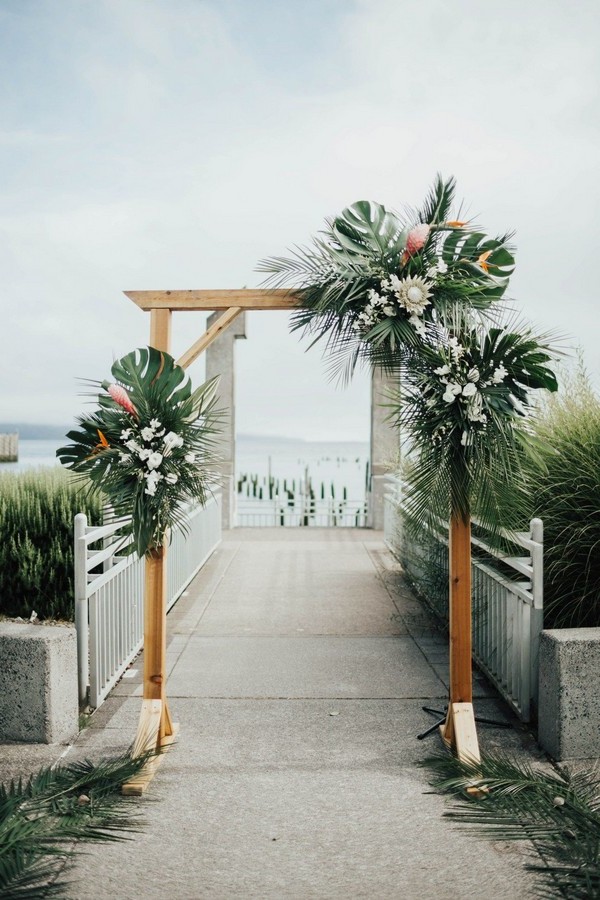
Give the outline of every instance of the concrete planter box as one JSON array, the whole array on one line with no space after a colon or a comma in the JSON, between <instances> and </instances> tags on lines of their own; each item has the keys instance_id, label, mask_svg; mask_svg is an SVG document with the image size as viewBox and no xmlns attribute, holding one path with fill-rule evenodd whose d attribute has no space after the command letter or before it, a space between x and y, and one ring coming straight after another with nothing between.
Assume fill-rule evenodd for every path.
<instances>
[{"instance_id":1,"label":"concrete planter box","mask_svg":"<svg viewBox=\"0 0 600 900\"><path fill-rule=\"evenodd\" d=\"M78 711L76 633L74 627L22 624L11 622L0 622L0 741L12 741L46 743L61 743L73 737L78 732Z\"/></svg>"},{"instance_id":2,"label":"concrete planter box","mask_svg":"<svg viewBox=\"0 0 600 900\"><path fill-rule=\"evenodd\" d=\"M574 628L543 631L541 637L539 663L539 705L538 738L540 744L555 760L578 759L588 759L600 757L600 628Z\"/></svg>"}]
</instances>

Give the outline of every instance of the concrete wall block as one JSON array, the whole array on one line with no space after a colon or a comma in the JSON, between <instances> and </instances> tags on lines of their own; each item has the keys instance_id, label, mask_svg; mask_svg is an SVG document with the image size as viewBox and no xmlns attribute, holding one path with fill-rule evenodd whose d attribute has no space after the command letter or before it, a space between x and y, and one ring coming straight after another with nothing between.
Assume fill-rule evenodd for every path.
<instances>
[{"instance_id":1,"label":"concrete wall block","mask_svg":"<svg viewBox=\"0 0 600 900\"><path fill-rule=\"evenodd\" d=\"M33 625L10 622L0 622L0 740L46 743L64 742L74 736L78 730L77 658L75 627L50 625Z\"/></svg>"},{"instance_id":2,"label":"concrete wall block","mask_svg":"<svg viewBox=\"0 0 600 900\"><path fill-rule=\"evenodd\" d=\"M575 628L542 631L539 661L539 694L538 739L541 746L556 760L597 758L600 754L600 628Z\"/></svg>"}]
</instances>

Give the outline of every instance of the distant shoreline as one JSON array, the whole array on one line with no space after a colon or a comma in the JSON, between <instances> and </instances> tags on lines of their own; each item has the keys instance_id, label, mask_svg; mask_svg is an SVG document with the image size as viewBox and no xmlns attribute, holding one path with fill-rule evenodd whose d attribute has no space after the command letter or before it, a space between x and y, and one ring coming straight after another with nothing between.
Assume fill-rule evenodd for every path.
<instances>
[{"instance_id":1,"label":"distant shoreline","mask_svg":"<svg viewBox=\"0 0 600 900\"><path fill-rule=\"evenodd\" d=\"M0 434L18 432L20 440L64 440L67 432L75 427L74 423L69 426L58 426L38 424L8 422L10 423L0 423ZM236 440L250 443L254 442L278 444L343 444L365 444L369 442L368 436L362 439L346 439L328 438L310 439L278 435L240 433L236 435Z\"/></svg>"}]
</instances>

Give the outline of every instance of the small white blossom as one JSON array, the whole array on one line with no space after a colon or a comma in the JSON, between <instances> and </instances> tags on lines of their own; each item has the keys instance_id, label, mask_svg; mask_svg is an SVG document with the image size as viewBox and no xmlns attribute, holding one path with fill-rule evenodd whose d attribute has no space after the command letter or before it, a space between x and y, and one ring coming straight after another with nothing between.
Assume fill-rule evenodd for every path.
<instances>
[{"instance_id":1,"label":"small white blossom","mask_svg":"<svg viewBox=\"0 0 600 900\"><path fill-rule=\"evenodd\" d=\"M463 355L464 355L465 349L462 345L460 345L456 337L451 337L448 342L449 349L452 356L455 362L459 362Z\"/></svg>"},{"instance_id":2,"label":"small white blossom","mask_svg":"<svg viewBox=\"0 0 600 900\"><path fill-rule=\"evenodd\" d=\"M151 496L155 495L159 481L164 477L159 473L155 471L151 471L145 475L146 480L146 484L145 493Z\"/></svg>"},{"instance_id":3,"label":"small white blossom","mask_svg":"<svg viewBox=\"0 0 600 900\"><path fill-rule=\"evenodd\" d=\"M142 449L138 442L134 441L136 440L131 439L126 442L125 446L130 450L137 453Z\"/></svg>"},{"instance_id":4,"label":"small white blossom","mask_svg":"<svg viewBox=\"0 0 600 900\"><path fill-rule=\"evenodd\" d=\"M442 258L438 258L436 265L437 272L440 274L445 274L448 270L448 266Z\"/></svg>"},{"instance_id":5,"label":"small white blossom","mask_svg":"<svg viewBox=\"0 0 600 900\"><path fill-rule=\"evenodd\" d=\"M439 376L444 376L450 374L450 367L446 364L440 367L439 367L434 370L434 373Z\"/></svg>"},{"instance_id":6,"label":"small white blossom","mask_svg":"<svg viewBox=\"0 0 600 900\"><path fill-rule=\"evenodd\" d=\"M445 392L443 396L443 400L448 403L452 403L461 391L460 385L448 384L446 387ZM458 387L458 391L454 389Z\"/></svg>"},{"instance_id":7,"label":"small white blossom","mask_svg":"<svg viewBox=\"0 0 600 900\"><path fill-rule=\"evenodd\" d=\"M424 323L418 316L418 315L413 313L409 318L409 323L414 327L418 334L422 337L426 337L426 327Z\"/></svg>"},{"instance_id":8,"label":"small white blossom","mask_svg":"<svg viewBox=\"0 0 600 900\"><path fill-rule=\"evenodd\" d=\"M149 442L154 438L154 430L150 427L146 427L141 430L141 436L144 441Z\"/></svg>"},{"instance_id":9,"label":"small white blossom","mask_svg":"<svg viewBox=\"0 0 600 900\"><path fill-rule=\"evenodd\" d=\"M174 473L168 473L165 477L165 481L170 484L173 485L177 483L178 479L178 475Z\"/></svg>"},{"instance_id":10,"label":"small white blossom","mask_svg":"<svg viewBox=\"0 0 600 900\"><path fill-rule=\"evenodd\" d=\"M155 431L159 430L162 426L160 421L157 419L151 419L150 423L150 427Z\"/></svg>"},{"instance_id":11,"label":"small white blossom","mask_svg":"<svg viewBox=\"0 0 600 900\"><path fill-rule=\"evenodd\" d=\"M184 458L186 462L190 463L194 463L196 460L196 454L192 452L189 452L185 454Z\"/></svg>"},{"instance_id":12,"label":"small white blossom","mask_svg":"<svg viewBox=\"0 0 600 900\"><path fill-rule=\"evenodd\" d=\"M472 382L468 382L462 389L462 393L464 397L473 397L477 392L477 386Z\"/></svg>"},{"instance_id":13,"label":"small white blossom","mask_svg":"<svg viewBox=\"0 0 600 900\"><path fill-rule=\"evenodd\" d=\"M165 450L169 450L177 448L183 446L183 438L176 433L172 431L167 433L163 439Z\"/></svg>"},{"instance_id":14,"label":"small white blossom","mask_svg":"<svg viewBox=\"0 0 600 900\"><path fill-rule=\"evenodd\" d=\"M121 441L126 441L130 438L132 433L132 429L126 429L121 432L120 437Z\"/></svg>"},{"instance_id":15,"label":"small white blossom","mask_svg":"<svg viewBox=\"0 0 600 900\"><path fill-rule=\"evenodd\" d=\"M147 460L150 456L152 454L152 450L148 448L141 448L138 453L138 457L143 461Z\"/></svg>"},{"instance_id":16,"label":"small white blossom","mask_svg":"<svg viewBox=\"0 0 600 900\"><path fill-rule=\"evenodd\" d=\"M154 452L149 455L147 461L147 465L150 470L157 469L161 464L163 460L163 455L158 452Z\"/></svg>"},{"instance_id":17,"label":"small white blossom","mask_svg":"<svg viewBox=\"0 0 600 900\"><path fill-rule=\"evenodd\" d=\"M119 458L121 463L126 463L130 462L131 457L127 453L121 452L119 454Z\"/></svg>"},{"instance_id":18,"label":"small white blossom","mask_svg":"<svg viewBox=\"0 0 600 900\"><path fill-rule=\"evenodd\" d=\"M508 373L505 367L502 364L496 368L494 372L492 377L492 381L494 384L498 384L504 381Z\"/></svg>"},{"instance_id":19,"label":"small white blossom","mask_svg":"<svg viewBox=\"0 0 600 900\"><path fill-rule=\"evenodd\" d=\"M389 305L383 307L383 312L384 312L386 316L391 317L395 315L395 310L393 306Z\"/></svg>"}]
</instances>

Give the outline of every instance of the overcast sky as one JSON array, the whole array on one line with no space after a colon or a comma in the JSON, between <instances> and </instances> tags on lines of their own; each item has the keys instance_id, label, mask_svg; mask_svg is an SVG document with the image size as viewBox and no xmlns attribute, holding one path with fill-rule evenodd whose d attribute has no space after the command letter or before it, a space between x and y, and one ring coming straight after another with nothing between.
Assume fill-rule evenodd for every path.
<instances>
[{"instance_id":1,"label":"overcast sky","mask_svg":"<svg viewBox=\"0 0 600 900\"><path fill-rule=\"evenodd\" d=\"M437 171L455 175L470 212L491 231L517 230L518 263L512 289L526 315L543 328L565 332L584 347L589 369L600 374L598 295L594 265L599 260L599 21L597 2L442 0L53 0L0 0L0 85L1 233L0 420L68 423L81 406L75 377L106 378L113 358L148 342L148 318L120 293L126 289L227 288L259 285L256 261L310 239L326 218L358 199L373 199L393 207L419 203ZM319 438L360 438L368 435L368 383L364 375L346 392L329 385L318 350L306 354L297 337L288 335L285 313L252 313L248 322L248 341L238 343L238 430ZM201 315L176 315L174 353L182 352L203 326ZM202 377L201 365L190 369L196 380Z\"/></svg>"}]
</instances>

